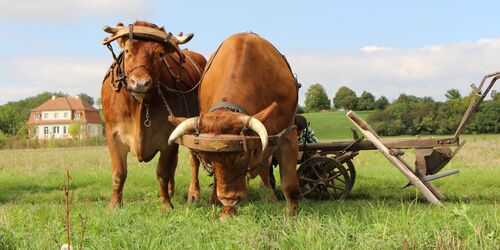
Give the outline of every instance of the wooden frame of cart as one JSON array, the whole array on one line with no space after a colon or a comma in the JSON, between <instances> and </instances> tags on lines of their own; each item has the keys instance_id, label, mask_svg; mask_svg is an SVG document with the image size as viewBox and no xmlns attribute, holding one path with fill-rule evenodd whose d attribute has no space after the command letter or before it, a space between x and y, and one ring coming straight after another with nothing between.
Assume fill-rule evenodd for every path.
<instances>
[{"instance_id":1,"label":"wooden frame of cart","mask_svg":"<svg viewBox=\"0 0 500 250\"><path fill-rule=\"evenodd\" d=\"M432 137L426 138L392 139L382 139L377 134L367 123L352 111L347 112L346 116L365 137L359 137L355 129L353 132L354 141L339 141L310 144L305 143L300 145L300 150L304 152L305 156L298 169L298 177L303 196L308 197L336 199L343 199L347 198L356 180L356 171L352 159L358 155L361 150L379 150L409 181L404 187L414 185L428 201L439 206L445 197L430 181L459 173L458 169L439 173L444 168L463 146L466 141L461 141L459 137L470 117L488 94L500 76L500 72L494 72L483 77L479 86L471 85L475 94L468 107L453 137L437 138ZM402 158L405 149L415 149L415 164L410 164ZM485 83L490 78L489 84L482 90Z\"/></svg>"}]
</instances>

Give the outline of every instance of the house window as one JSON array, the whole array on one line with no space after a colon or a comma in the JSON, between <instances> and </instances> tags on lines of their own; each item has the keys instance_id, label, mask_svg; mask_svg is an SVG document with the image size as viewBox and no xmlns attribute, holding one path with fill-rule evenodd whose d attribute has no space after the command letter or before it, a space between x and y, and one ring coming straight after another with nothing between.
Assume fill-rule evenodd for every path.
<instances>
[{"instance_id":1,"label":"house window","mask_svg":"<svg viewBox=\"0 0 500 250\"><path fill-rule=\"evenodd\" d=\"M39 127L35 127L35 135L38 135L39 133Z\"/></svg>"},{"instance_id":2,"label":"house window","mask_svg":"<svg viewBox=\"0 0 500 250\"><path fill-rule=\"evenodd\" d=\"M35 113L34 118L35 120L39 120L40 118L40 114L39 113Z\"/></svg>"},{"instance_id":3,"label":"house window","mask_svg":"<svg viewBox=\"0 0 500 250\"><path fill-rule=\"evenodd\" d=\"M54 113L54 119L58 119L58 115L60 115L58 113Z\"/></svg>"},{"instance_id":4,"label":"house window","mask_svg":"<svg viewBox=\"0 0 500 250\"><path fill-rule=\"evenodd\" d=\"M48 119L48 113L44 113L44 119Z\"/></svg>"},{"instance_id":5,"label":"house window","mask_svg":"<svg viewBox=\"0 0 500 250\"><path fill-rule=\"evenodd\" d=\"M48 127L44 127L44 134L47 135L49 134L49 128Z\"/></svg>"},{"instance_id":6,"label":"house window","mask_svg":"<svg viewBox=\"0 0 500 250\"><path fill-rule=\"evenodd\" d=\"M68 117L68 112L64 112L64 118L67 119Z\"/></svg>"},{"instance_id":7,"label":"house window","mask_svg":"<svg viewBox=\"0 0 500 250\"><path fill-rule=\"evenodd\" d=\"M63 126L63 134L67 134L67 130L66 126ZM65 114L66 114L66 113L65 112Z\"/></svg>"},{"instance_id":8,"label":"house window","mask_svg":"<svg viewBox=\"0 0 500 250\"><path fill-rule=\"evenodd\" d=\"M80 119L80 114L81 113L77 112L75 114L75 119Z\"/></svg>"},{"instance_id":9,"label":"house window","mask_svg":"<svg viewBox=\"0 0 500 250\"><path fill-rule=\"evenodd\" d=\"M58 134L59 132L59 128L60 127L56 126L54 127L53 128L53 134Z\"/></svg>"}]
</instances>

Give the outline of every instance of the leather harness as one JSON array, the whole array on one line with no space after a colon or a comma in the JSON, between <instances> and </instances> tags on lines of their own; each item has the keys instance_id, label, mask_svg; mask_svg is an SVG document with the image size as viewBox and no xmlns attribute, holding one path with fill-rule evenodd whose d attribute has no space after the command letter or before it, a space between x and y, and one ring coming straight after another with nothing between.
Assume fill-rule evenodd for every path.
<instances>
[{"instance_id":1,"label":"leather harness","mask_svg":"<svg viewBox=\"0 0 500 250\"><path fill-rule=\"evenodd\" d=\"M179 60L175 59L173 55L169 54L161 59L174 81L175 88L171 88L159 81L156 83L158 90L158 92L170 116L173 112L165 98L162 91L169 92L173 92L181 95L183 100L187 117L191 116L185 95L196 90L201 82L201 77L203 74L198 64L187 55L186 55L179 49ZM122 85L130 95L130 91L127 85L127 75L137 68L142 67L146 67L145 65L141 65L133 67L125 72L125 64L124 60L125 56L122 50L117 57L110 42L104 43L111 53L114 61L110 66L108 71L106 77L111 73L111 79L110 84L112 89L116 92L120 92ZM192 65L193 65L200 76L200 81L193 87L186 91L179 90L183 82L185 86L189 86L181 79L183 68L187 73L189 79L194 82L193 77L189 71L184 65L186 57ZM176 74L166 58L168 57L179 65L179 74ZM140 40L159 42L161 42L151 37L141 36L135 36ZM130 25L128 34L130 40L134 39L133 25Z\"/></svg>"}]
</instances>

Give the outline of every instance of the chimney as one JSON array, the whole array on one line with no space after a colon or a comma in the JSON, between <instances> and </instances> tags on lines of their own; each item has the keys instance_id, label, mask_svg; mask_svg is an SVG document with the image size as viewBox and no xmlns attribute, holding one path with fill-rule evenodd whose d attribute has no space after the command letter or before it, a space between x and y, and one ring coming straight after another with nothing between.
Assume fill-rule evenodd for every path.
<instances>
[{"instance_id":1,"label":"chimney","mask_svg":"<svg viewBox=\"0 0 500 250\"><path fill-rule=\"evenodd\" d=\"M52 95L52 100L55 100L56 98L56 96L54 95Z\"/></svg>"}]
</instances>

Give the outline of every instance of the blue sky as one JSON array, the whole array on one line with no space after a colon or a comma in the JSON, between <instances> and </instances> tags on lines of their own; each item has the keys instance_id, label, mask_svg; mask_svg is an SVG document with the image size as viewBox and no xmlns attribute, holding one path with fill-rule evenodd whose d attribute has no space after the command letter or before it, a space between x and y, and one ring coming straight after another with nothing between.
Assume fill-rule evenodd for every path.
<instances>
[{"instance_id":1,"label":"blue sky","mask_svg":"<svg viewBox=\"0 0 500 250\"><path fill-rule=\"evenodd\" d=\"M470 83L478 81L484 74L500 70L500 30L497 26L500 2L495 1L292 1L152 1L46 0L0 1L0 55L0 104L21 99L45 91L61 91L70 94L85 92L94 97L99 97L102 78L111 60L109 53L99 42L107 35L102 31L102 25L120 22L129 23L137 19L144 19L165 27L174 34L180 31L195 33L195 37L186 47L200 52L208 57L226 37L234 33L245 31L254 31L270 41L288 58L302 85L301 94L302 98L310 84L318 82L324 85L330 98L339 87L345 85L355 90L359 95L364 90L393 99L403 92L420 96L430 96L441 101L447 88L458 88L464 94L468 92Z\"/></svg>"}]
</instances>

